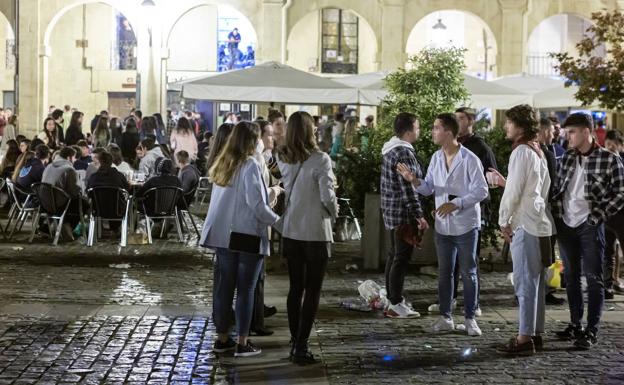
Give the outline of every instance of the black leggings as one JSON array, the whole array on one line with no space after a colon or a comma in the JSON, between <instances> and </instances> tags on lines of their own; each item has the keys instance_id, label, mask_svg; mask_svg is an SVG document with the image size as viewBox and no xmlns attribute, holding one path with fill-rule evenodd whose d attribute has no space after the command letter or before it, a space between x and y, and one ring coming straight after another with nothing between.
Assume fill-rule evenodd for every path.
<instances>
[{"instance_id":1,"label":"black leggings","mask_svg":"<svg viewBox=\"0 0 624 385\"><path fill-rule=\"evenodd\" d=\"M283 238L283 251L288 263L290 286L287 301L287 308L290 332L296 350L306 349L308 341L318 308L322 284L330 254L330 242L322 242L300 241Z\"/></svg>"}]
</instances>

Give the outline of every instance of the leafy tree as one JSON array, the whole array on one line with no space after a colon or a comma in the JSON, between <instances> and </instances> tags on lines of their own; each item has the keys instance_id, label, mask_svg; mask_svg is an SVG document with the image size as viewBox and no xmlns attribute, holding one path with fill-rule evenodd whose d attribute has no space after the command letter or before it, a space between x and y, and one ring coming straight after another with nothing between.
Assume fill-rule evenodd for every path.
<instances>
[{"instance_id":1,"label":"leafy tree","mask_svg":"<svg viewBox=\"0 0 624 385\"><path fill-rule=\"evenodd\" d=\"M438 148L431 141L431 128L436 115L443 112L452 112L459 105L466 101L469 95L464 85L464 49L456 48L428 48L409 58L409 69L399 69L385 78L388 95L381 105L378 128L369 133L369 146L362 152L346 152L338 164L338 175L343 194L352 199L352 206L360 218L364 207L364 194L371 192L378 192L380 180L380 170L382 158L381 149L384 143L393 136L393 118L400 112L411 112L418 116L421 128L421 136L415 147L420 162L425 172L432 155Z\"/></svg>"},{"instance_id":2,"label":"leafy tree","mask_svg":"<svg viewBox=\"0 0 624 385\"><path fill-rule=\"evenodd\" d=\"M593 25L586 31L586 35L576 46L578 56L574 57L568 53L550 53L558 61L557 70L567 78L566 85L578 84L579 90L574 96L585 105L593 105L597 101L602 108L613 110L620 110L624 109L624 53L624 13L617 10L596 12L592 14ZM607 56L603 58L595 55L596 49L604 45L607 49Z\"/></svg>"}]
</instances>

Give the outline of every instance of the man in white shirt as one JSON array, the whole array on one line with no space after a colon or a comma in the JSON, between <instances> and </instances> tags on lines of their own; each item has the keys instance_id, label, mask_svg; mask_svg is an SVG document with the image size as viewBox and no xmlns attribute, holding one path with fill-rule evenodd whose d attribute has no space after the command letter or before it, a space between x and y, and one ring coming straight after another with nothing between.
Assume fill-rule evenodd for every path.
<instances>
[{"instance_id":1,"label":"man in white shirt","mask_svg":"<svg viewBox=\"0 0 624 385\"><path fill-rule=\"evenodd\" d=\"M481 224L481 215L480 202L488 197L488 189L480 159L475 154L458 143L459 124L454 114L444 113L437 116L432 129L432 141L442 148L433 155L424 180L418 179L404 164L399 164L397 168L403 177L415 186L417 192L423 195L435 195L435 239L439 268L439 300L441 317L434 324L432 328L434 332L451 331L455 329L451 306L454 282L454 268L458 259L464 288L464 311L466 332L471 336L480 336L482 333L475 320L478 288L476 253L477 249L478 232Z\"/></svg>"},{"instance_id":2,"label":"man in white shirt","mask_svg":"<svg viewBox=\"0 0 624 385\"><path fill-rule=\"evenodd\" d=\"M550 238L554 232L547 206L548 196L551 182L546 158L537 141L538 122L535 110L526 104L514 107L506 112L505 128L508 139L514 143L508 168L509 174L506 182L499 173L500 185L505 187L499 210L499 224L504 237L509 242L512 256L514 286L519 305L519 334L510 339L508 343L499 347L499 352L516 355L531 355L541 348L545 321L545 268L550 262Z\"/></svg>"}]
</instances>

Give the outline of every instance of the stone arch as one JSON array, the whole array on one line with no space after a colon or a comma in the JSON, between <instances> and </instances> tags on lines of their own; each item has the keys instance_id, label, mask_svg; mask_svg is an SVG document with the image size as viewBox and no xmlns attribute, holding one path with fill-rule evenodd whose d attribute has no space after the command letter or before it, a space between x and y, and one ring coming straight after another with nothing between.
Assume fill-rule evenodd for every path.
<instances>
[{"instance_id":1,"label":"stone arch","mask_svg":"<svg viewBox=\"0 0 624 385\"><path fill-rule=\"evenodd\" d=\"M593 23L591 19L577 12L562 12L556 13L544 18L536 25L532 29L528 30L527 39L527 58L528 72L533 75L548 76L554 76L558 75L554 68L557 63L555 59L549 56L549 52L569 52L575 57L575 44L585 36L585 32ZM602 46L593 51L597 55L602 56L606 56L606 48Z\"/></svg>"},{"instance_id":2,"label":"stone arch","mask_svg":"<svg viewBox=\"0 0 624 385\"><path fill-rule=\"evenodd\" d=\"M378 71L379 62L380 48L379 36L369 21L355 10L338 6L329 5L320 9L313 10L301 17L293 24L289 19L289 24L292 24L288 29L287 38L287 47L291 47L296 43L293 43L293 35L297 33L302 29L306 29L306 27L315 28L319 34L316 38L317 46L311 59L315 59L317 67L320 72L320 57L316 57L320 52L319 46L321 42L320 30L319 29L320 21L318 18L322 10L326 8L338 8L349 11L356 15L360 21L359 25L360 31L359 36L359 40L366 36L373 36L373 46L367 46L363 45L358 42L358 55L362 55L371 59L370 63L359 63L358 68L358 73ZM288 53L287 63L302 70L309 70L311 66L304 63L305 59L300 58L293 55L290 48L288 48ZM310 47L306 45L305 50L310 51Z\"/></svg>"},{"instance_id":3,"label":"stone arch","mask_svg":"<svg viewBox=\"0 0 624 385\"><path fill-rule=\"evenodd\" d=\"M491 71L496 62L500 48L495 34L490 25L477 14L470 11L459 9L441 9L427 14L420 18L417 23L413 25L407 36L404 47L406 54L415 53L415 48L420 45L415 40L425 35L430 25L423 24L432 22L431 18L436 20L438 12L440 15L440 19L444 25L444 16L447 16L447 24L449 24L448 17L456 17L459 15L466 17L468 22L475 22L479 24L487 34L488 56L488 73L496 71ZM473 37L479 41L478 48L484 51L480 52L466 51L467 72L475 72L483 74L485 68L479 69L476 62L485 59L485 46L481 44L482 30L478 30ZM470 32L473 30L465 27L461 34L462 38L466 38L466 29ZM418 34L420 29L424 29L425 33Z\"/></svg>"},{"instance_id":4,"label":"stone arch","mask_svg":"<svg viewBox=\"0 0 624 385\"><path fill-rule=\"evenodd\" d=\"M305 17L313 12L317 12L325 8L337 8L351 11L368 24L375 35L375 40L378 52L382 45L380 40L381 22L380 16L381 14L381 9L377 0L354 0L350 1L330 0L317 0L312 2L300 1L294 1L288 12L287 28L286 33L287 38L289 38L295 25Z\"/></svg>"},{"instance_id":5,"label":"stone arch","mask_svg":"<svg viewBox=\"0 0 624 385\"><path fill-rule=\"evenodd\" d=\"M139 14L130 6L129 2L121 0L75 0L51 13L53 15L49 21L45 24L46 26L42 41L43 45L47 49L50 45L50 39L54 28L58 23L59 21L67 12L76 7L88 4L96 3L100 3L108 5L113 8L116 9L126 17L137 34L139 33L139 27L143 25L139 20Z\"/></svg>"},{"instance_id":6,"label":"stone arch","mask_svg":"<svg viewBox=\"0 0 624 385\"><path fill-rule=\"evenodd\" d=\"M196 0L191 5L180 10L176 10L172 18L169 19L173 21L165 25L164 31L167 31L163 37L163 47L169 47L169 41L176 26L182 18L198 8L205 6L227 6L235 9L245 17L251 24L256 34L256 40L259 41L257 35L259 30L258 27L258 21L254 14L245 3L244 1L235 1L225 2L206 0Z\"/></svg>"}]
</instances>

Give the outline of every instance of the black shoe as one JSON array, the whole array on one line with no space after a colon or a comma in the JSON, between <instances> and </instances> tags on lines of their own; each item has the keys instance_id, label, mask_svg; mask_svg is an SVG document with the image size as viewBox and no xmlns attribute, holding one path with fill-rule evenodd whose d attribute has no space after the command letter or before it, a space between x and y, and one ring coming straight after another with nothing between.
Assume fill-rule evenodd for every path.
<instances>
[{"instance_id":1,"label":"black shoe","mask_svg":"<svg viewBox=\"0 0 624 385\"><path fill-rule=\"evenodd\" d=\"M612 289L605 289L605 300L610 300L614 299L614 290Z\"/></svg>"},{"instance_id":2,"label":"black shoe","mask_svg":"<svg viewBox=\"0 0 624 385\"><path fill-rule=\"evenodd\" d=\"M293 360L295 349L295 341L292 337L289 343L290 347L289 360L290 361L292 362Z\"/></svg>"},{"instance_id":3,"label":"black shoe","mask_svg":"<svg viewBox=\"0 0 624 385\"><path fill-rule=\"evenodd\" d=\"M213 352L220 353L222 353L233 350L237 345L235 341L231 338L227 338L229 339L225 342L222 342L217 339L214 344L213 347Z\"/></svg>"},{"instance_id":4,"label":"black shoe","mask_svg":"<svg viewBox=\"0 0 624 385\"><path fill-rule=\"evenodd\" d=\"M268 318L276 314L277 312L277 310L275 306L266 306L265 304L264 309L264 317L267 318Z\"/></svg>"},{"instance_id":5,"label":"black shoe","mask_svg":"<svg viewBox=\"0 0 624 385\"><path fill-rule=\"evenodd\" d=\"M568 340L575 340L581 337L584 333L582 326L578 326L570 324L562 331L556 332L556 336L561 339Z\"/></svg>"},{"instance_id":6,"label":"black shoe","mask_svg":"<svg viewBox=\"0 0 624 385\"><path fill-rule=\"evenodd\" d=\"M306 348L305 350L299 352L295 350L294 356L293 354L292 362L297 364L302 365L314 364L318 362L314 357L312 353Z\"/></svg>"},{"instance_id":7,"label":"black shoe","mask_svg":"<svg viewBox=\"0 0 624 385\"><path fill-rule=\"evenodd\" d=\"M497 347L497 351L502 354L518 356L524 356L535 355L536 351L533 339L530 340L522 344L519 344L516 337L511 337L507 344L504 344Z\"/></svg>"},{"instance_id":8,"label":"black shoe","mask_svg":"<svg viewBox=\"0 0 624 385\"><path fill-rule=\"evenodd\" d=\"M579 349L585 350L589 350L591 347L597 343L597 338L596 333L590 330L586 330L581 337L577 339L574 343L574 346Z\"/></svg>"},{"instance_id":9,"label":"black shoe","mask_svg":"<svg viewBox=\"0 0 624 385\"><path fill-rule=\"evenodd\" d=\"M536 351L542 351L543 349L543 340L542 336L533 336L531 337Z\"/></svg>"},{"instance_id":10,"label":"black shoe","mask_svg":"<svg viewBox=\"0 0 624 385\"><path fill-rule=\"evenodd\" d=\"M545 303L549 305L562 305L565 303L565 299L556 297L554 294L550 293L546 295L545 299Z\"/></svg>"},{"instance_id":11,"label":"black shoe","mask_svg":"<svg viewBox=\"0 0 624 385\"><path fill-rule=\"evenodd\" d=\"M253 329L250 329L250 335L261 336L269 336L274 334L274 331L266 328L257 328Z\"/></svg>"},{"instance_id":12,"label":"black shoe","mask_svg":"<svg viewBox=\"0 0 624 385\"><path fill-rule=\"evenodd\" d=\"M255 356L261 354L262 350L258 347L254 345L248 340L246 345L245 346L238 344L236 346L236 350L234 354L235 357L248 357Z\"/></svg>"}]
</instances>

